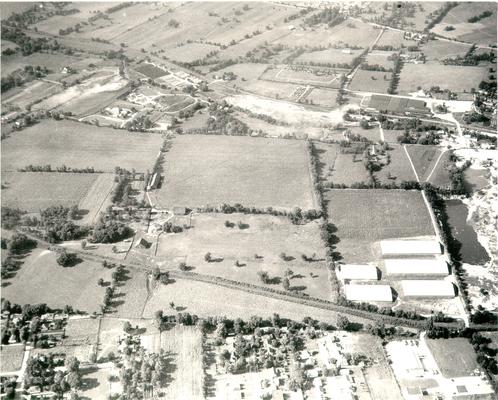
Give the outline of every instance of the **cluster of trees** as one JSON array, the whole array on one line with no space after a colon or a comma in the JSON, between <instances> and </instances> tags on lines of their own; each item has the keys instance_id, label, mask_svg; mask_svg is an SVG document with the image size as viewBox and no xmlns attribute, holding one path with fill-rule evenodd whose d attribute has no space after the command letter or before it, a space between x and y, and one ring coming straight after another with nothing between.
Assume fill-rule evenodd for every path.
<instances>
[{"instance_id":1,"label":"cluster of trees","mask_svg":"<svg viewBox=\"0 0 498 400\"><path fill-rule=\"evenodd\" d=\"M103 171L96 171L93 167L79 168L75 168L67 167L65 164L60 167L56 167L54 170L50 164L44 165L31 165L31 164L23 168L18 169L19 172L49 172L72 173L99 173Z\"/></svg>"},{"instance_id":2,"label":"cluster of trees","mask_svg":"<svg viewBox=\"0 0 498 400\"><path fill-rule=\"evenodd\" d=\"M99 219L93 229L93 233L92 235L91 242L98 243L112 243L120 241L130 236L133 232L130 228L121 222L115 220L108 216L104 216Z\"/></svg>"},{"instance_id":3,"label":"cluster of trees","mask_svg":"<svg viewBox=\"0 0 498 400\"><path fill-rule=\"evenodd\" d=\"M424 30L425 31L429 31L436 25L441 22L450 10L458 5L458 3L456 2L448 2L450 3L445 3L437 12L436 16L428 23Z\"/></svg>"},{"instance_id":4,"label":"cluster of trees","mask_svg":"<svg viewBox=\"0 0 498 400\"><path fill-rule=\"evenodd\" d=\"M78 259L76 254L67 252L65 249L63 249L59 251L58 256L56 260L58 264L64 267L68 267L74 265Z\"/></svg>"},{"instance_id":5,"label":"cluster of trees","mask_svg":"<svg viewBox=\"0 0 498 400\"><path fill-rule=\"evenodd\" d=\"M208 132L218 132L219 134L234 135L245 135L249 134L249 129L247 125L233 116L233 108L225 100L221 104L213 103L209 105L209 111L210 117L207 123Z\"/></svg>"},{"instance_id":6,"label":"cluster of trees","mask_svg":"<svg viewBox=\"0 0 498 400\"><path fill-rule=\"evenodd\" d=\"M392 76L389 84L388 91L387 89L388 94L395 94L397 86L399 82L399 74L401 71L403 64L401 57L400 58L398 54L394 60L394 67L392 72Z\"/></svg>"},{"instance_id":7,"label":"cluster of trees","mask_svg":"<svg viewBox=\"0 0 498 400\"><path fill-rule=\"evenodd\" d=\"M284 20L284 23L286 23L303 17L313 11L313 8L309 7L308 8L302 9L297 13L286 17Z\"/></svg>"},{"instance_id":8,"label":"cluster of trees","mask_svg":"<svg viewBox=\"0 0 498 400\"><path fill-rule=\"evenodd\" d=\"M362 70L374 71L387 72L391 72L394 70L391 68L387 68L383 66L377 64L373 64L363 63L361 67Z\"/></svg>"},{"instance_id":9,"label":"cluster of trees","mask_svg":"<svg viewBox=\"0 0 498 400\"><path fill-rule=\"evenodd\" d=\"M420 133L422 132L410 130L412 131L405 130L402 135L397 136L397 142L404 144L412 144L431 145L435 145L439 144L440 140L440 135L433 131L426 132L424 134Z\"/></svg>"},{"instance_id":10,"label":"cluster of trees","mask_svg":"<svg viewBox=\"0 0 498 400\"><path fill-rule=\"evenodd\" d=\"M455 65L470 66L477 65L481 62L495 63L496 59L496 54L492 51L480 53L476 53L477 47L476 45L473 45L467 52L464 56L451 57L446 59L442 60L442 63L446 65Z\"/></svg>"},{"instance_id":11,"label":"cluster of trees","mask_svg":"<svg viewBox=\"0 0 498 400\"><path fill-rule=\"evenodd\" d=\"M19 209L15 209L7 207L1 207L1 226L6 229L12 229L16 227L21 221L22 216L26 213Z\"/></svg>"},{"instance_id":12,"label":"cluster of trees","mask_svg":"<svg viewBox=\"0 0 498 400\"><path fill-rule=\"evenodd\" d=\"M126 122L125 127L128 131L131 131L144 132L150 129L154 126L154 124L147 115L143 114L141 114Z\"/></svg>"},{"instance_id":13,"label":"cluster of trees","mask_svg":"<svg viewBox=\"0 0 498 400\"><path fill-rule=\"evenodd\" d=\"M6 76L1 78L1 93L3 93L14 87L20 86L25 83L33 80L39 78L43 77L47 75L49 71L46 67L37 66L33 67L34 66L26 65L23 70L17 70L11 73Z\"/></svg>"},{"instance_id":14,"label":"cluster of trees","mask_svg":"<svg viewBox=\"0 0 498 400\"><path fill-rule=\"evenodd\" d=\"M121 10L125 8L129 7L133 5L133 3L127 2L123 2L125 3L120 3L105 10L105 13L110 14Z\"/></svg>"},{"instance_id":15,"label":"cluster of trees","mask_svg":"<svg viewBox=\"0 0 498 400\"><path fill-rule=\"evenodd\" d=\"M76 240L87 234L88 228L78 226L69 218L76 218L77 207L70 208L62 206L52 206L40 211L41 221L32 220L33 224L42 230L42 237L49 242L53 243L70 240Z\"/></svg>"},{"instance_id":16,"label":"cluster of trees","mask_svg":"<svg viewBox=\"0 0 498 400\"><path fill-rule=\"evenodd\" d=\"M19 28L13 28L2 23L1 32L1 37L6 40L13 42L19 47L21 52L23 56L27 56L34 53L42 51L50 51L48 50L56 51L61 49L61 47L57 41L58 40L51 40L44 37L40 37L34 38L27 35Z\"/></svg>"},{"instance_id":17,"label":"cluster of trees","mask_svg":"<svg viewBox=\"0 0 498 400\"><path fill-rule=\"evenodd\" d=\"M342 14L338 8L334 8L328 7L315 14L312 15L304 19L304 24L310 26L314 26L320 24L326 24L330 28L331 28L345 21L346 17Z\"/></svg>"},{"instance_id":18,"label":"cluster of trees","mask_svg":"<svg viewBox=\"0 0 498 400\"><path fill-rule=\"evenodd\" d=\"M490 124L490 120L486 115L473 111L464 113L462 118L466 125L467 124L480 123L484 125L485 126L489 126Z\"/></svg>"},{"instance_id":19,"label":"cluster of trees","mask_svg":"<svg viewBox=\"0 0 498 400\"><path fill-rule=\"evenodd\" d=\"M166 222L163 226L162 228L165 233L179 233L183 231L183 227L178 225L174 225L174 224L170 222Z\"/></svg>"},{"instance_id":20,"label":"cluster of trees","mask_svg":"<svg viewBox=\"0 0 498 400\"><path fill-rule=\"evenodd\" d=\"M289 124L288 123L284 121L280 121L268 115L259 113L256 113L244 108L238 107L233 107L238 111L239 111L243 112L249 116L253 118L259 119L264 121L270 124L275 125L288 126Z\"/></svg>"},{"instance_id":21,"label":"cluster of trees","mask_svg":"<svg viewBox=\"0 0 498 400\"><path fill-rule=\"evenodd\" d=\"M471 23L475 23L481 20L482 19L492 16L493 14L491 11L487 10L479 14L468 19L468 22Z\"/></svg>"}]
</instances>

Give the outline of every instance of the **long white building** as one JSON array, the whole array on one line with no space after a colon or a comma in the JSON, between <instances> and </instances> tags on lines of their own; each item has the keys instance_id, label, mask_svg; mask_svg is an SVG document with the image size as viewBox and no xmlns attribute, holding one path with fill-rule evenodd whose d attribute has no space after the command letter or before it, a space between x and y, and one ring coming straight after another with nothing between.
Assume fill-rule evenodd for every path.
<instances>
[{"instance_id":1,"label":"long white building","mask_svg":"<svg viewBox=\"0 0 498 400\"><path fill-rule=\"evenodd\" d=\"M401 282L402 290L404 298L454 298L456 295L454 286L452 282L441 280L403 280Z\"/></svg>"},{"instance_id":2,"label":"long white building","mask_svg":"<svg viewBox=\"0 0 498 400\"><path fill-rule=\"evenodd\" d=\"M390 285L372 285L364 284L366 285L354 284L348 284L344 286L345 295L347 300L355 301L374 302L392 302L393 300L392 291Z\"/></svg>"},{"instance_id":3,"label":"long white building","mask_svg":"<svg viewBox=\"0 0 498 400\"><path fill-rule=\"evenodd\" d=\"M340 279L345 280L378 280L378 272L377 267L373 265L361 264L347 264L340 266L339 275Z\"/></svg>"},{"instance_id":4,"label":"long white building","mask_svg":"<svg viewBox=\"0 0 498 400\"><path fill-rule=\"evenodd\" d=\"M386 257L401 256L425 256L438 255L442 253L440 243L436 240L382 240L380 244L382 256Z\"/></svg>"},{"instance_id":5,"label":"long white building","mask_svg":"<svg viewBox=\"0 0 498 400\"><path fill-rule=\"evenodd\" d=\"M396 258L395 258L393 259L386 259L384 262L387 276L401 276L406 277L415 276L422 276L443 277L448 275L449 271L447 263L443 260L434 258L430 259Z\"/></svg>"}]
</instances>

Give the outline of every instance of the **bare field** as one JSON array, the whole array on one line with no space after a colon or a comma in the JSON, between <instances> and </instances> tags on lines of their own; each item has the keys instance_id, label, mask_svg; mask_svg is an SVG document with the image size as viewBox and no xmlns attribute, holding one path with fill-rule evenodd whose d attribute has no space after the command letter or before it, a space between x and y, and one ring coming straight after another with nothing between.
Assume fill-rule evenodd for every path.
<instances>
[{"instance_id":1,"label":"bare field","mask_svg":"<svg viewBox=\"0 0 498 400\"><path fill-rule=\"evenodd\" d=\"M48 307L62 308L66 305L70 305L75 309L90 312L99 311L104 296L105 288L97 284L98 279L102 278L106 281L110 281L112 270L104 269L100 264L86 260L73 267L62 267L56 263L56 254L47 250L34 249L25 260L21 268L13 279L5 282L2 288L2 296L14 303L25 304L47 303Z\"/></svg>"},{"instance_id":2,"label":"bare field","mask_svg":"<svg viewBox=\"0 0 498 400\"><path fill-rule=\"evenodd\" d=\"M326 191L325 198L328 202L329 220L338 228L337 237L365 239L373 241L384 239L410 237L428 235L435 235L428 210L419 191L391 190L364 190L339 189Z\"/></svg>"},{"instance_id":3,"label":"bare field","mask_svg":"<svg viewBox=\"0 0 498 400\"><path fill-rule=\"evenodd\" d=\"M54 168L63 165L73 168L82 168L91 167L108 172L113 172L116 165L130 170L134 168L138 171L145 171L152 168L162 143L162 138L159 134L130 133L126 131L94 126L67 120L59 121L45 120L35 125L16 133L2 142L2 171L13 171L28 165L42 165L51 164Z\"/></svg>"},{"instance_id":4,"label":"bare field","mask_svg":"<svg viewBox=\"0 0 498 400\"><path fill-rule=\"evenodd\" d=\"M165 207L215 205L223 203L233 204L238 202L247 206L301 207L305 209L313 208L314 202L312 195L311 180L308 165L307 150L303 141L283 141L261 138L194 135L175 136L172 143L172 147L166 155L164 166L164 178L161 188L153 194L157 204Z\"/></svg>"},{"instance_id":5,"label":"bare field","mask_svg":"<svg viewBox=\"0 0 498 400\"><path fill-rule=\"evenodd\" d=\"M442 65L433 62L424 64L405 64L402 69L398 89L399 94L407 94L411 92L415 92L419 86L423 89L429 90L432 86L439 86L442 90L446 89L460 93L465 91L470 92L471 88L477 89L481 81L487 78L487 67Z\"/></svg>"},{"instance_id":6,"label":"bare field","mask_svg":"<svg viewBox=\"0 0 498 400\"><path fill-rule=\"evenodd\" d=\"M2 203L4 206L17 208L30 212L37 212L41 209L56 205L61 205L68 207L79 204L86 195L99 176L98 174L60 173L16 172L4 172L2 175Z\"/></svg>"},{"instance_id":7,"label":"bare field","mask_svg":"<svg viewBox=\"0 0 498 400\"><path fill-rule=\"evenodd\" d=\"M324 262L325 252L320 236L320 230L317 221L302 225L293 225L287 217L278 217L263 215L224 214L195 214L192 220L192 228L180 233L160 236L156 257L175 269L180 261L184 261L198 273L217 276L233 280L264 286L258 275L259 270L268 272L271 278L276 278L276 282L269 286L282 289L281 282L285 276L285 271L290 268L294 273L290 283L291 290L302 292L312 296L329 300L331 295L327 269ZM302 259L303 254L309 257L315 254L317 261L307 262ZM205 262L204 255L208 252L212 253L213 262ZM231 221L235 226L231 228L225 226L225 221ZM242 223L243 228L236 227L238 222ZM281 254L285 254L286 258L282 259ZM234 266L237 260L240 266Z\"/></svg>"}]
</instances>

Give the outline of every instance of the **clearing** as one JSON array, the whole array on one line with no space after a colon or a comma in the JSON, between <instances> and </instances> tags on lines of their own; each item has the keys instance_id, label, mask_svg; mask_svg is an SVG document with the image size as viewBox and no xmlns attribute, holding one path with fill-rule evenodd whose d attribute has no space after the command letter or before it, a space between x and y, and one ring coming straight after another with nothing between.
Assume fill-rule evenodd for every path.
<instances>
[{"instance_id":1,"label":"clearing","mask_svg":"<svg viewBox=\"0 0 498 400\"><path fill-rule=\"evenodd\" d=\"M443 376L447 378L454 378L458 377L469 376L473 374L475 369L480 369L476 359L476 354L468 339L464 338L451 338L449 339L425 339L426 342Z\"/></svg>"}]
</instances>

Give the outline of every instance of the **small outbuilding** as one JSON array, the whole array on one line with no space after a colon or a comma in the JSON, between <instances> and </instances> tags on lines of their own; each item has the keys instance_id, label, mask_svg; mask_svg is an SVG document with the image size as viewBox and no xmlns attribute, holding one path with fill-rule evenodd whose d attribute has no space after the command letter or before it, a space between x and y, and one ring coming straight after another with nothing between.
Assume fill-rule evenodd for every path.
<instances>
[{"instance_id":1,"label":"small outbuilding","mask_svg":"<svg viewBox=\"0 0 498 400\"><path fill-rule=\"evenodd\" d=\"M441 245L437 240L382 240L380 244L382 256L386 257L401 256L430 256L442 254Z\"/></svg>"},{"instance_id":2,"label":"small outbuilding","mask_svg":"<svg viewBox=\"0 0 498 400\"><path fill-rule=\"evenodd\" d=\"M391 288L389 285L371 285L349 284L344 286L345 295L347 300L353 301L376 302L393 302L393 296Z\"/></svg>"},{"instance_id":3,"label":"small outbuilding","mask_svg":"<svg viewBox=\"0 0 498 400\"><path fill-rule=\"evenodd\" d=\"M397 259L387 259L384 261L387 275L392 276L401 276L405 277L416 276L424 276L443 277L449 274L448 264L443 260L434 258L432 259L422 259L404 258L400 259L396 258Z\"/></svg>"},{"instance_id":4,"label":"small outbuilding","mask_svg":"<svg viewBox=\"0 0 498 400\"><path fill-rule=\"evenodd\" d=\"M377 280L379 279L377 267L373 265L352 264L340 265L339 275L342 280Z\"/></svg>"},{"instance_id":5,"label":"small outbuilding","mask_svg":"<svg viewBox=\"0 0 498 400\"><path fill-rule=\"evenodd\" d=\"M404 298L452 298L456 297L455 288L452 282L441 280L403 280L401 282L402 290Z\"/></svg>"}]
</instances>

